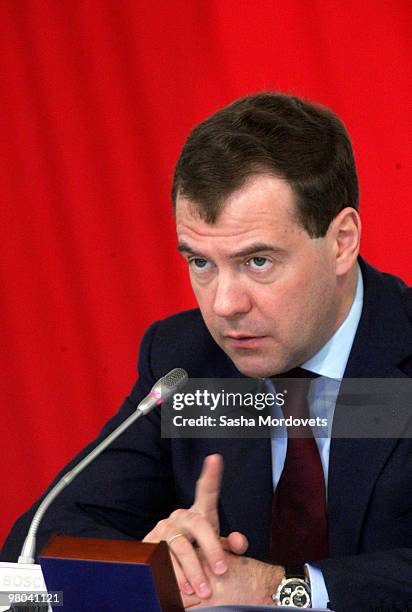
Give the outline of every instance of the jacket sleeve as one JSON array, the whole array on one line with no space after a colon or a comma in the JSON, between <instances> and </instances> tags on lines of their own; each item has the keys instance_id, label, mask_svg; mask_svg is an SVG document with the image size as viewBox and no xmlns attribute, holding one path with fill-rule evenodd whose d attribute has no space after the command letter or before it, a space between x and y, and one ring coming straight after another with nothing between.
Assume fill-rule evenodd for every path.
<instances>
[{"instance_id":1,"label":"jacket sleeve","mask_svg":"<svg viewBox=\"0 0 412 612\"><path fill-rule=\"evenodd\" d=\"M407 548L378 552L323 560L312 564L320 568L323 574L330 600L330 608L336 612L375 612L412 610L412 549Z\"/></svg>"},{"instance_id":2,"label":"jacket sleeve","mask_svg":"<svg viewBox=\"0 0 412 612\"><path fill-rule=\"evenodd\" d=\"M57 533L68 535L117 539L141 539L161 518L169 515L174 504L175 490L170 458L169 441L160 439L160 411L156 408L148 415L139 419L75 479L68 485L45 513L38 532L36 553L39 553L51 535ZM107 435L132 413L137 405L148 393L155 382L152 367L152 345L158 324L154 323L146 332L141 344L138 365L139 376L136 384L116 415L105 425L98 437L68 464L58 475L45 494L63 474L69 470ZM15 561L19 554L34 514L44 496L17 520L4 545L0 560Z\"/></svg>"}]
</instances>

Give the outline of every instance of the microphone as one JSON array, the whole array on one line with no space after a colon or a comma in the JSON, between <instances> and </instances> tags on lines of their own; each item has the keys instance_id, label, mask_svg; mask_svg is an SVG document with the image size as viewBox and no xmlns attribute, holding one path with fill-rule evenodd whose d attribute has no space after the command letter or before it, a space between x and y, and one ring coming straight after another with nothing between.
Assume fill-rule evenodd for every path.
<instances>
[{"instance_id":1,"label":"microphone","mask_svg":"<svg viewBox=\"0 0 412 612\"><path fill-rule=\"evenodd\" d=\"M25 541L18 559L18 563L33 564L35 560L36 536L40 523L46 511L61 491L115 440L120 435L133 423L143 415L146 415L154 408L170 398L177 389L181 388L186 382L188 378L187 372L181 368L175 368L163 377L158 380L152 388L149 394L140 402L135 411L101 442L73 468L63 476L54 486L45 497L39 506L33 518Z\"/></svg>"}]
</instances>

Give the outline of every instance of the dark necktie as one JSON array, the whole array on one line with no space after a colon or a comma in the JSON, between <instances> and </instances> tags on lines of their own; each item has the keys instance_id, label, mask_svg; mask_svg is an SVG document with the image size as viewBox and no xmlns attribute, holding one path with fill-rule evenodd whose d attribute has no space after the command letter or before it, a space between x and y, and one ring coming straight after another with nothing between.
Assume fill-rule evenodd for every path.
<instances>
[{"instance_id":1,"label":"dark necktie","mask_svg":"<svg viewBox=\"0 0 412 612\"><path fill-rule=\"evenodd\" d=\"M324 476L319 451L310 426L304 427L288 427L288 443L284 467L273 498L270 550L272 562L281 565L297 565L328 557L327 536L327 520ZM274 379L277 391L282 392L287 389L283 411L285 417L309 418L309 409L307 397L311 380L318 376L300 368L296 368Z\"/></svg>"}]
</instances>

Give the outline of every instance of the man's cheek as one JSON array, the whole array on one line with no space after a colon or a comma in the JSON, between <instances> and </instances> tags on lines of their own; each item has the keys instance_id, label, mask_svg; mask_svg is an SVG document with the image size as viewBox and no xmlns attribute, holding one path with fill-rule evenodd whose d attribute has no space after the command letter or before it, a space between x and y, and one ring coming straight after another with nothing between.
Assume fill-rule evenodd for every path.
<instances>
[{"instance_id":1,"label":"man's cheek","mask_svg":"<svg viewBox=\"0 0 412 612\"><path fill-rule=\"evenodd\" d=\"M191 283L192 285L192 289L200 309L202 310L202 312L207 310L207 309L206 305L209 300L210 303L210 297L208 300L208 295L206 292L205 288L199 286L196 282L192 281Z\"/></svg>"},{"instance_id":2,"label":"man's cheek","mask_svg":"<svg viewBox=\"0 0 412 612\"><path fill-rule=\"evenodd\" d=\"M213 327L213 317L214 319L213 310L213 302L211 298L202 291L195 291L195 296L200 310L205 321Z\"/></svg>"}]
</instances>

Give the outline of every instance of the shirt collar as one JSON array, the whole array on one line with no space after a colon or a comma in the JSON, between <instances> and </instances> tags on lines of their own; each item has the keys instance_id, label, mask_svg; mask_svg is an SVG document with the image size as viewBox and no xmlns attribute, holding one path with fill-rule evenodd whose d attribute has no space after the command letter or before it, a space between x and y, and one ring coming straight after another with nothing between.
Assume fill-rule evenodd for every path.
<instances>
[{"instance_id":1,"label":"shirt collar","mask_svg":"<svg viewBox=\"0 0 412 612\"><path fill-rule=\"evenodd\" d=\"M351 350L362 311L364 290L362 274L358 265L358 278L355 296L350 310L345 320L331 338L327 342L317 353L304 363L301 367L322 376L335 379L342 379Z\"/></svg>"}]
</instances>

